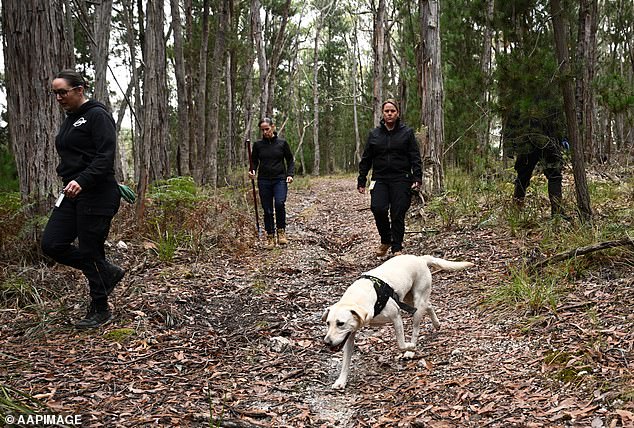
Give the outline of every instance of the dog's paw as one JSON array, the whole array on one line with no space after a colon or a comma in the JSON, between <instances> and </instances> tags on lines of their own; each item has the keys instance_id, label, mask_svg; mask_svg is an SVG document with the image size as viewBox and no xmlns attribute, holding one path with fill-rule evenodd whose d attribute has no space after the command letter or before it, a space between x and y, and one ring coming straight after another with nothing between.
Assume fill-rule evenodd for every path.
<instances>
[{"instance_id":1,"label":"dog's paw","mask_svg":"<svg viewBox=\"0 0 634 428\"><path fill-rule=\"evenodd\" d=\"M415 356L415 352L411 351L408 351L404 353L403 358L406 359L413 359Z\"/></svg>"},{"instance_id":2,"label":"dog's paw","mask_svg":"<svg viewBox=\"0 0 634 428\"><path fill-rule=\"evenodd\" d=\"M332 389L335 390L342 390L344 389L346 385L346 381L337 380L332 386Z\"/></svg>"},{"instance_id":3,"label":"dog's paw","mask_svg":"<svg viewBox=\"0 0 634 428\"><path fill-rule=\"evenodd\" d=\"M403 351L413 351L416 349L416 345L410 342L405 342L403 346L403 347L399 348Z\"/></svg>"}]
</instances>

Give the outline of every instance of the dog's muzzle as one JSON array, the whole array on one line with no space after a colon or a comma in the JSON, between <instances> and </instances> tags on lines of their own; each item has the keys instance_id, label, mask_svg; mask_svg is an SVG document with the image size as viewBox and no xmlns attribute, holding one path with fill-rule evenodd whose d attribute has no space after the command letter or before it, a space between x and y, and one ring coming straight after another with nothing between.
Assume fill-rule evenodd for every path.
<instances>
[{"instance_id":1,"label":"dog's muzzle","mask_svg":"<svg viewBox=\"0 0 634 428\"><path fill-rule=\"evenodd\" d=\"M329 348L332 352L337 352L341 350L347 341L351 333L349 331L346 336L344 338L339 344L335 345L328 343L328 341L325 341Z\"/></svg>"}]
</instances>

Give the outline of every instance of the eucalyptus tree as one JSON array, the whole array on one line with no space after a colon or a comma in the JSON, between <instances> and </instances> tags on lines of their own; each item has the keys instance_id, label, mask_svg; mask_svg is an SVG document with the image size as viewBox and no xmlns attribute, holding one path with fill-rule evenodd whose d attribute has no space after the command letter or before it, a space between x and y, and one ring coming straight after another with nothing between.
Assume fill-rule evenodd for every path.
<instances>
[{"instance_id":1,"label":"eucalyptus tree","mask_svg":"<svg viewBox=\"0 0 634 428\"><path fill-rule=\"evenodd\" d=\"M219 8L214 11L216 26L214 45L210 71L208 121L207 119L208 131L204 154L204 165L203 178L202 182L209 185L214 188L217 186L218 176L218 158L220 103L221 80L224 66L224 62L226 50L226 34L229 24L228 18L229 12L229 0L221 0L215 5Z\"/></svg>"},{"instance_id":2,"label":"eucalyptus tree","mask_svg":"<svg viewBox=\"0 0 634 428\"><path fill-rule=\"evenodd\" d=\"M149 0L146 4L147 21L145 35L145 44L143 49L145 69L143 83L143 105L144 119L143 136L137 151L139 158L139 180L138 184L139 202L137 206L137 217L141 218L144 213L144 199L149 184L157 180L168 178L171 174L168 147L169 140L168 95L166 65L166 49L163 30L165 21L163 0Z\"/></svg>"},{"instance_id":3,"label":"eucalyptus tree","mask_svg":"<svg viewBox=\"0 0 634 428\"><path fill-rule=\"evenodd\" d=\"M381 106L383 102L384 69L386 30L386 0L378 0L377 4L375 0L371 0L371 7L373 14L373 36L372 40L373 52L373 81L372 104L373 110L374 126L378 125L382 116Z\"/></svg>"},{"instance_id":4,"label":"eucalyptus tree","mask_svg":"<svg viewBox=\"0 0 634 428\"><path fill-rule=\"evenodd\" d=\"M54 75L62 69L73 66L73 41L65 30L64 2L60 0L42 0L24 1L2 0L2 17L3 49L6 81L9 140L15 158L22 200L36 213L43 214L50 208L50 203L59 189L60 184L55 170L58 160L54 147L55 136L62 119L62 113L54 97L50 95L50 85Z\"/></svg>"},{"instance_id":5,"label":"eucalyptus tree","mask_svg":"<svg viewBox=\"0 0 634 428\"><path fill-rule=\"evenodd\" d=\"M320 144L322 158L326 160L321 166L321 171L329 174L348 167L354 162L354 135L351 125L353 121L350 106L349 82L347 81L348 69L347 53L349 49L345 35L351 32L350 19L341 11L340 4L333 4L333 10L326 16L322 34L322 43L319 53L319 62L320 66L318 78L320 105L320 117L321 129L327 131L321 133L327 138L322 138Z\"/></svg>"},{"instance_id":6,"label":"eucalyptus tree","mask_svg":"<svg viewBox=\"0 0 634 428\"><path fill-rule=\"evenodd\" d=\"M444 136L444 94L441 55L440 30L440 6L438 0L419 0L420 20L420 39L422 51L422 79L420 83L421 93L421 116L420 121L427 130L422 140L423 176L423 186L421 190L425 193L438 193L444 190L444 170L443 166Z\"/></svg>"},{"instance_id":7,"label":"eucalyptus tree","mask_svg":"<svg viewBox=\"0 0 634 428\"><path fill-rule=\"evenodd\" d=\"M320 37L327 18L335 9L335 0L314 0L313 6L316 10L317 15L314 24L314 40L313 51L312 82L313 106L313 135L314 155L313 168L312 175L320 176L321 162L321 145L319 137L320 131L320 103L319 70L321 65L319 56L320 46Z\"/></svg>"},{"instance_id":8,"label":"eucalyptus tree","mask_svg":"<svg viewBox=\"0 0 634 428\"><path fill-rule=\"evenodd\" d=\"M608 1L603 0L600 4L601 16L599 30L598 55L599 59L597 75L594 84L597 92L598 116L597 124L599 128L595 135L598 142L598 151L601 161L609 161L612 156L612 146L618 151L626 154L634 149L634 88L632 84L634 77L634 3L626 0ZM631 162L631 156L624 156L627 163Z\"/></svg>"},{"instance_id":9,"label":"eucalyptus tree","mask_svg":"<svg viewBox=\"0 0 634 428\"><path fill-rule=\"evenodd\" d=\"M110 107L109 93L108 88L108 64L110 56L109 44L111 31L112 12L113 4L113 0L103 0L99 2L91 3L78 0L74 0L73 4L77 6L77 19L82 31L79 32L86 35L91 61L94 65L94 97L108 107Z\"/></svg>"},{"instance_id":10,"label":"eucalyptus tree","mask_svg":"<svg viewBox=\"0 0 634 428\"><path fill-rule=\"evenodd\" d=\"M181 6L179 0L170 0L171 24L171 29L173 36L174 45L173 52L173 64L176 83L177 111L178 121L179 125L177 129L176 163L178 175L191 175L190 162L190 130L191 124L189 119L193 112L193 105L191 97L192 92L187 81L185 51L185 45L183 33L183 25L181 19Z\"/></svg>"},{"instance_id":11,"label":"eucalyptus tree","mask_svg":"<svg viewBox=\"0 0 634 428\"><path fill-rule=\"evenodd\" d=\"M560 79L564 102L564 109L566 116L568 135L571 145L573 156L573 172L575 180L575 193L579 212L583 221L591 221L592 212L587 184L583 146L578 126L576 105L574 95L574 84L573 84L567 35L569 27L564 15L564 10L559 0L550 0L550 6L554 37L554 44L561 75Z\"/></svg>"},{"instance_id":12,"label":"eucalyptus tree","mask_svg":"<svg viewBox=\"0 0 634 428\"><path fill-rule=\"evenodd\" d=\"M598 11L598 0L580 0L579 5L578 34L577 38L576 59L577 78L576 83L576 99L580 130L580 144L584 147L585 160L590 161L593 156L600 157L600 151L593 136L593 125L595 114L595 101L593 83L597 66L597 45Z\"/></svg>"}]
</instances>

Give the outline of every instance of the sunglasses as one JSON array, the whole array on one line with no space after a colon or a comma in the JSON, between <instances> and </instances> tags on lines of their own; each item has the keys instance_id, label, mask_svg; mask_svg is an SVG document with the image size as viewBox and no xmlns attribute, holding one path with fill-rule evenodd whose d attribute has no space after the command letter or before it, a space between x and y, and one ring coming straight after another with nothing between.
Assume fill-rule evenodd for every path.
<instances>
[{"instance_id":1,"label":"sunglasses","mask_svg":"<svg viewBox=\"0 0 634 428\"><path fill-rule=\"evenodd\" d=\"M71 92L73 90L81 87L81 85L77 86L76 86L69 89L65 89L51 90L50 93L55 96L66 97L70 91Z\"/></svg>"}]
</instances>

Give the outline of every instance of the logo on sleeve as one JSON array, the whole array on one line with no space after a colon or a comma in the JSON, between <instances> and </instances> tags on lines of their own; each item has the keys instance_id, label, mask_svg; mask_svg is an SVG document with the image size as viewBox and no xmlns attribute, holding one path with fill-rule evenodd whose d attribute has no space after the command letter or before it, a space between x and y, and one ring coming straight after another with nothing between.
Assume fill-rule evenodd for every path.
<instances>
[{"instance_id":1,"label":"logo on sleeve","mask_svg":"<svg viewBox=\"0 0 634 428\"><path fill-rule=\"evenodd\" d=\"M80 117L73 125L74 127L78 127L86 123L87 121L84 117Z\"/></svg>"}]
</instances>

